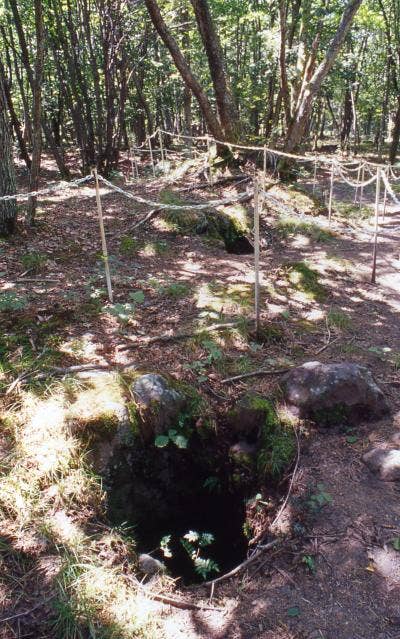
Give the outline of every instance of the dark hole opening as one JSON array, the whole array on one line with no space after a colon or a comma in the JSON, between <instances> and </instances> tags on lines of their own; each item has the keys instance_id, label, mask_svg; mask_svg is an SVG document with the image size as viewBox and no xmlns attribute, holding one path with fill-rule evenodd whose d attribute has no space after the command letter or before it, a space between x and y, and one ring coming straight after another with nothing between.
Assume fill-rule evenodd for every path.
<instances>
[{"instance_id":1,"label":"dark hole opening","mask_svg":"<svg viewBox=\"0 0 400 639\"><path fill-rule=\"evenodd\" d=\"M184 584L200 582L205 579L196 570L195 564L182 544L183 536L191 532L212 534L213 542L203 548L196 547L202 559L210 559L218 564L219 572L210 572L206 578L211 579L229 570L242 561L245 556L248 544L243 529L245 518L245 497L243 490L233 487L223 468L210 468L207 454L187 450L179 450L172 445L167 451L148 446L140 452L125 450L114 463L112 473L107 483L109 517L114 524L126 523L134 528L133 535L136 541L138 553L146 553L164 562L170 575L181 577ZM171 536L168 546L172 556L166 558L160 549L160 540L166 536Z\"/></svg>"}]
</instances>

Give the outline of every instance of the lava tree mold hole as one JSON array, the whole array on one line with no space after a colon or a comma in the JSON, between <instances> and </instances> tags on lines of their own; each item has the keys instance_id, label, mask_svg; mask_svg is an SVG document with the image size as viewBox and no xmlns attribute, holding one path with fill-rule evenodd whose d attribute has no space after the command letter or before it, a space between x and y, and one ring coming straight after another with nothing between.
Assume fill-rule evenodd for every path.
<instances>
[{"instance_id":1,"label":"lava tree mold hole","mask_svg":"<svg viewBox=\"0 0 400 639\"><path fill-rule=\"evenodd\" d=\"M192 435L189 448L181 449L172 443L160 449L152 443L145 444L136 440L133 446L121 446L114 452L105 486L108 497L108 516L113 525L128 525L136 542L138 553L146 553L163 562L171 575L181 577L185 584L200 582L231 569L245 557L248 543L244 533L246 512L246 490L232 480L228 451L225 460L215 453L219 449L217 440L205 442L199 435Z\"/></svg>"}]
</instances>

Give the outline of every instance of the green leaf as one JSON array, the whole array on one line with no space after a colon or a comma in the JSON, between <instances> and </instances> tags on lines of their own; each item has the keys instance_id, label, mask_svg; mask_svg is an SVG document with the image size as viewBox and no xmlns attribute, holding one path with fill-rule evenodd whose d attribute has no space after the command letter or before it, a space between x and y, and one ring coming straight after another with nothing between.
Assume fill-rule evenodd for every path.
<instances>
[{"instance_id":1,"label":"green leaf","mask_svg":"<svg viewBox=\"0 0 400 639\"><path fill-rule=\"evenodd\" d=\"M139 290L132 293L130 293L129 296L130 299L138 303L143 303L145 300L145 296L143 292L144 291Z\"/></svg>"},{"instance_id":2,"label":"green leaf","mask_svg":"<svg viewBox=\"0 0 400 639\"><path fill-rule=\"evenodd\" d=\"M290 607L287 612L288 617L294 618L300 616L301 613L299 607L297 606L292 606L294 607Z\"/></svg>"},{"instance_id":3,"label":"green leaf","mask_svg":"<svg viewBox=\"0 0 400 639\"><path fill-rule=\"evenodd\" d=\"M392 543L393 547L396 551L400 551L400 537L396 537L393 541Z\"/></svg>"},{"instance_id":4,"label":"green leaf","mask_svg":"<svg viewBox=\"0 0 400 639\"><path fill-rule=\"evenodd\" d=\"M169 435L171 440L178 448L182 449L186 449L188 446L188 439L182 435L172 435L174 436Z\"/></svg>"},{"instance_id":5,"label":"green leaf","mask_svg":"<svg viewBox=\"0 0 400 639\"><path fill-rule=\"evenodd\" d=\"M346 442L350 444L353 444L357 442L359 438L355 435L351 435L346 438Z\"/></svg>"},{"instance_id":6,"label":"green leaf","mask_svg":"<svg viewBox=\"0 0 400 639\"><path fill-rule=\"evenodd\" d=\"M162 435L160 435L155 438L155 446L159 448L163 448L167 446L170 440L168 436Z\"/></svg>"}]
</instances>

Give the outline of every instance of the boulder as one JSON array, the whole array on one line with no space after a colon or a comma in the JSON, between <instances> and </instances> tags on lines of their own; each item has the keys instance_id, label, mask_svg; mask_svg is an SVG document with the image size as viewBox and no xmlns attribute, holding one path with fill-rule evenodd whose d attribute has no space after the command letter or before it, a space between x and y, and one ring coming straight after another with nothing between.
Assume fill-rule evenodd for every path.
<instances>
[{"instance_id":1,"label":"boulder","mask_svg":"<svg viewBox=\"0 0 400 639\"><path fill-rule=\"evenodd\" d=\"M135 380L131 386L131 391L138 409L139 417L139 428L142 436L145 442L149 442L156 436L164 433L170 428L176 425L180 415L184 409L186 401L184 395L178 391L162 376L158 374L149 373L140 376Z\"/></svg>"},{"instance_id":2,"label":"boulder","mask_svg":"<svg viewBox=\"0 0 400 639\"><path fill-rule=\"evenodd\" d=\"M290 371L282 380L282 390L289 409L292 413L301 418L310 418L322 425L328 425L342 423L349 420L366 419L379 419L389 411L388 403L382 391L377 385L368 369L353 363L344 363L325 364L315 361L306 363Z\"/></svg>"},{"instance_id":3,"label":"boulder","mask_svg":"<svg viewBox=\"0 0 400 639\"><path fill-rule=\"evenodd\" d=\"M400 449L389 449L374 448L363 456L363 460L370 470L379 477L382 481L396 481L400 480Z\"/></svg>"},{"instance_id":4,"label":"boulder","mask_svg":"<svg viewBox=\"0 0 400 639\"><path fill-rule=\"evenodd\" d=\"M269 402L260 395L255 393L247 393L238 399L234 406L227 414L227 423L231 430L240 435L248 437L257 436L260 430L265 423L269 407Z\"/></svg>"}]
</instances>

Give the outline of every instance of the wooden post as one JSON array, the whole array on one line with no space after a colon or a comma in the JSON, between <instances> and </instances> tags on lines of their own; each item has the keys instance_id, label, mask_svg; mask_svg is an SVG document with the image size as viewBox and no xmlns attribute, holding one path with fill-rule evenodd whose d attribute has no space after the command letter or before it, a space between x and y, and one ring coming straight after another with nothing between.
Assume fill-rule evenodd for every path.
<instances>
[{"instance_id":1,"label":"wooden post","mask_svg":"<svg viewBox=\"0 0 400 639\"><path fill-rule=\"evenodd\" d=\"M317 157L316 155L314 162L314 167L313 182L313 186L312 191L314 194L316 186L317 170Z\"/></svg>"},{"instance_id":2,"label":"wooden post","mask_svg":"<svg viewBox=\"0 0 400 639\"><path fill-rule=\"evenodd\" d=\"M377 170L376 181L375 213L375 221L374 236L373 253L372 264L371 283L375 284L376 282L377 251L378 236L379 224L379 210L380 188L381 174L381 170L378 166Z\"/></svg>"},{"instance_id":3,"label":"wooden post","mask_svg":"<svg viewBox=\"0 0 400 639\"><path fill-rule=\"evenodd\" d=\"M161 162L164 163L165 159L164 153L164 149L162 133L160 129L158 129L159 141L160 146Z\"/></svg>"},{"instance_id":4,"label":"wooden post","mask_svg":"<svg viewBox=\"0 0 400 639\"><path fill-rule=\"evenodd\" d=\"M361 210L362 204L364 187L363 185L365 178L365 168L366 167L362 166L361 173L361 182L359 200L359 210Z\"/></svg>"},{"instance_id":5,"label":"wooden post","mask_svg":"<svg viewBox=\"0 0 400 639\"><path fill-rule=\"evenodd\" d=\"M329 227L331 224L332 210L333 192L334 180L335 166L333 160L332 163L331 168L330 189L329 199L328 210L328 219Z\"/></svg>"},{"instance_id":6,"label":"wooden post","mask_svg":"<svg viewBox=\"0 0 400 639\"><path fill-rule=\"evenodd\" d=\"M151 142L151 138L149 136L148 141L148 143L150 155L150 160L151 158L153 176L155 177L156 175L154 159L152 146Z\"/></svg>"},{"instance_id":7,"label":"wooden post","mask_svg":"<svg viewBox=\"0 0 400 639\"><path fill-rule=\"evenodd\" d=\"M107 284L109 302L113 303L113 294L110 274L108 253L103 219L102 206L101 202L99 186L97 170L98 169L94 168L93 173L95 180L96 195L96 199L99 221L100 233L101 237L102 249L102 254L104 263L106 280Z\"/></svg>"},{"instance_id":8,"label":"wooden post","mask_svg":"<svg viewBox=\"0 0 400 639\"><path fill-rule=\"evenodd\" d=\"M358 184L359 186L361 171L361 165L358 166L357 175L357 186L355 190L354 203L355 204L356 204L359 187Z\"/></svg>"},{"instance_id":9,"label":"wooden post","mask_svg":"<svg viewBox=\"0 0 400 639\"><path fill-rule=\"evenodd\" d=\"M385 219L386 212L387 208L387 188L385 183L384 197L383 202L383 210L382 221L386 220Z\"/></svg>"},{"instance_id":10,"label":"wooden post","mask_svg":"<svg viewBox=\"0 0 400 639\"><path fill-rule=\"evenodd\" d=\"M213 178L211 162L211 150L210 139L208 135L207 136L207 151L208 161L209 179L209 183L212 187L213 183Z\"/></svg>"},{"instance_id":11,"label":"wooden post","mask_svg":"<svg viewBox=\"0 0 400 639\"><path fill-rule=\"evenodd\" d=\"M255 328L256 338L259 338L260 326L260 268L259 264L260 258L260 240L259 217L259 186L257 177L255 177L254 182L254 260L255 282Z\"/></svg>"},{"instance_id":12,"label":"wooden post","mask_svg":"<svg viewBox=\"0 0 400 639\"><path fill-rule=\"evenodd\" d=\"M263 188L264 192L266 188L266 184L267 166L267 149L266 145L264 145L263 156Z\"/></svg>"}]
</instances>

